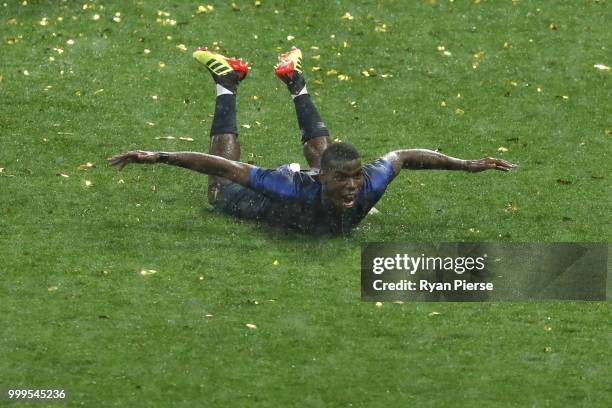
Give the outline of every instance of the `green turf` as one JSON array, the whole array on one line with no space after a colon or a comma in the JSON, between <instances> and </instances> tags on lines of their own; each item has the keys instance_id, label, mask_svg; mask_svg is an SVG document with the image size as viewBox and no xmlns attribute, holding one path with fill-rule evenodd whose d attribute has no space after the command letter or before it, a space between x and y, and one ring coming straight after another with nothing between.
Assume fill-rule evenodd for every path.
<instances>
[{"instance_id":1,"label":"green turf","mask_svg":"<svg viewBox=\"0 0 612 408\"><path fill-rule=\"evenodd\" d=\"M611 237L610 72L594 68L595 63L611 66L610 1L372 1L260 2L215 3L213 12L196 14L198 3L161 1L27 1L6 0L0 7L0 323L0 387L64 387L70 395L69 407L227 406L514 406L519 407L610 406L610 304L580 302L373 305L359 302L360 244L366 242L490 241L509 242L609 242ZM367 218L349 238L315 239L225 217L212 211L205 200L206 177L172 167L128 167L122 174L106 167L104 158L129 149L206 151L214 99L212 81L190 57L191 50L220 40L222 52L247 57L254 67L239 92L239 119L244 158L251 154L259 165L270 166L302 160L292 103L271 70L277 54L295 44L304 50L310 91L334 136L357 145L367 160L399 147L427 147L467 159L496 155L521 165L515 173L405 172L395 180L377 207L383 214ZM360 73L373 67L378 75L367 77ZM158 270L153 276L141 276L142 269ZM77 169L89 161L94 168ZM355 19L340 19L348 11Z\"/></svg>"}]
</instances>

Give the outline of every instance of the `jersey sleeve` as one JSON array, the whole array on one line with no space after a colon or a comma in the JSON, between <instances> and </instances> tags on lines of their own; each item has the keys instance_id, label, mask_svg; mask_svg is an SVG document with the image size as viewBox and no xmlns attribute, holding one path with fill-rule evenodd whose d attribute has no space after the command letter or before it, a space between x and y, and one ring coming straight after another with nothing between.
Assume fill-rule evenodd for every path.
<instances>
[{"instance_id":1,"label":"jersey sleeve","mask_svg":"<svg viewBox=\"0 0 612 408\"><path fill-rule=\"evenodd\" d=\"M289 170L287 165L277 169L268 169L256 167L251 170L249 182L249 187L253 190L260 192L271 197L288 198L302 200L312 199L320 189L320 184L309 176L301 172Z\"/></svg>"},{"instance_id":2,"label":"jersey sleeve","mask_svg":"<svg viewBox=\"0 0 612 408\"><path fill-rule=\"evenodd\" d=\"M381 158L364 167L364 192L366 196L382 196L387 187L396 175L390 161Z\"/></svg>"}]
</instances>

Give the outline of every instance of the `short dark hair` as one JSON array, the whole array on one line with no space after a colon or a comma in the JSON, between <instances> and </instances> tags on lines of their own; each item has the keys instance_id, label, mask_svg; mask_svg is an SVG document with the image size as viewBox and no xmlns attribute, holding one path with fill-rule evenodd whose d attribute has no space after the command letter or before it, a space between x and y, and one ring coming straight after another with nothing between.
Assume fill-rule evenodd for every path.
<instances>
[{"instance_id":1,"label":"short dark hair","mask_svg":"<svg viewBox=\"0 0 612 408\"><path fill-rule=\"evenodd\" d=\"M323 153L321 161L321 169L328 169L334 167L338 166L331 163L333 162L342 162L355 160L360 158L358 151L351 145L347 143L340 142L329 145Z\"/></svg>"}]
</instances>

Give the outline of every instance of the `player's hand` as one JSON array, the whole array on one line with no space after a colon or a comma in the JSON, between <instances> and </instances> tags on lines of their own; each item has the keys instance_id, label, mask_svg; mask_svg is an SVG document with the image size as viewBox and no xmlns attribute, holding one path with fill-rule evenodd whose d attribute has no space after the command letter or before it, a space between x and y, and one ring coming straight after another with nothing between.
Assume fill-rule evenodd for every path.
<instances>
[{"instance_id":1,"label":"player's hand","mask_svg":"<svg viewBox=\"0 0 612 408\"><path fill-rule=\"evenodd\" d=\"M136 151L132 151L116 155L108 159L107 160L109 166L116 166L120 172L126 165L131 163L148 164L153 164L158 162L159 158L159 153L155 152L142 151L138 150Z\"/></svg>"},{"instance_id":2,"label":"player's hand","mask_svg":"<svg viewBox=\"0 0 612 408\"><path fill-rule=\"evenodd\" d=\"M469 162L467 171L472 172L480 172L485 170L489 170L510 171L518 166L504 160L499 159L490 157L486 157L478 160L473 160Z\"/></svg>"}]
</instances>

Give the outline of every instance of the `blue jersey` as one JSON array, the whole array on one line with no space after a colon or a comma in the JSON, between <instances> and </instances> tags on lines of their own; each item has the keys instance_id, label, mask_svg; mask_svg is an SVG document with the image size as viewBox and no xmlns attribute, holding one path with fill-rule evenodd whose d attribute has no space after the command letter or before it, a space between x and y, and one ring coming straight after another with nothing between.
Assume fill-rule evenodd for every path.
<instances>
[{"instance_id":1,"label":"blue jersey","mask_svg":"<svg viewBox=\"0 0 612 408\"><path fill-rule=\"evenodd\" d=\"M388 185L396 177L390 161L379 159L361 168L364 182L357 194L353 207L342 212L337 211L324 198L322 186L317 173L291 170L288 166L282 166L278 169L252 168L248 189L233 182L223 187L214 206L223 211L243 218L260 219L271 224L316 234L326 233L343 234L349 233L367 214L384 193Z\"/></svg>"}]
</instances>

